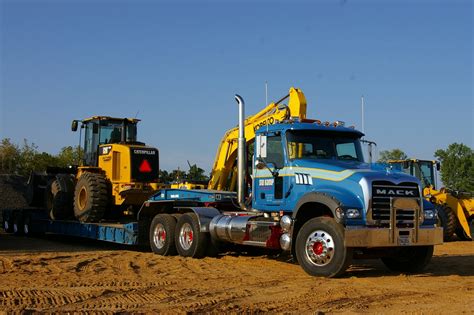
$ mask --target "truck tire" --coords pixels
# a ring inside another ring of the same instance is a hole
[[[396,249],[394,255],[390,257],[386,257],[380,258],[387,268],[393,271],[413,273],[416,272],[420,272],[427,266],[431,259],[433,254],[434,246],[430,245],[431,246],[417,246],[405,247]]]
[[[149,236],[150,242],[150,246],[153,252],[157,254],[165,256],[172,255],[176,254],[175,238],[176,220],[174,217],[168,214],[157,214],[153,219],[150,226]]]
[[[50,180],[47,186],[46,191],[46,198],[45,202],[47,214],[52,220],[60,219],[67,219],[73,217],[74,181],[73,177],[69,175],[59,175],[54,179]]]
[[[457,224],[457,221],[456,216],[454,212],[451,208],[444,204],[437,204],[435,207],[438,213],[438,217],[441,225],[443,228],[443,239],[445,242],[454,240],[454,236]]]
[[[176,248],[180,256],[186,257],[201,258],[205,256],[206,251],[209,241],[209,233],[201,232],[198,219],[195,213],[186,213],[180,216],[176,225],[175,236],[175,240]]]
[[[302,268],[309,274],[313,276],[335,277],[344,273],[351,261],[353,252],[351,248],[346,248],[344,244],[344,230],[342,226],[336,223],[334,219],[326,217],[319,217],[308,220],[301,228],[298,232],[296,239],[295,248],[297,259]]]
[[[74,216],[81,222],[97,222],[103,218],[106,209],[109,202],[108,185],[107,180],[104,175],[95,173],[87,173],[82,174],[77,183],[75,188],[74,199]]]

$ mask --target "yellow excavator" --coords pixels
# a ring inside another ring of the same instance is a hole
[[[247,150],[249,153],[247,159],[251,159],[252,148],[255,138],[255,131],[263,126],[274,124],[280,121],[296,118],[302,121],[306,119],[306,111],[307,105],[305,96],[301,90],[293,87],[291,87],[288,94],[279,100],[269,104],[259,112],[246,118],[244,122],[245,128],[245,139],[247,147],[251,149]],[[218,148],[207,189],[234,191],[236,190],[237,174],[237,167],[236,162],[237,158],[238,138],[238,126],[226,132]],[[282,104],[288,98],[288,105]],[[251,163],[246,164],[251,166]]]
[[[159,188],[158,180],[159,172],[159,153],[157,149],[137,141],[137,127],[138,119],[126,118],[116,118],[105,116],[95,116],[82,120],[73,120],[71,130],[76,132],[81,123],[80,139],[84,129],[84,139],[82,140],[83,158],[79,166],[73,166],[65,168],[48,168],[46,174],[32,173],[29,180],[30,206],[45,207],[51,219],[66,219],[75,218],[82,222],[97,222],[105,218],[119,219],[122,215],[133,214],[153,192]]]
[[[411,159],[406,160],[389,160],[388,164],[397,169],[416,177],[422,182],[424,188],[423,191],[424,198],[436,205],[437,205],[438,215],[444,230],[444,240],[447,241],[453,240],[455,235],[462,240],[472,240],[474,237],[474,199],[471,193],[455,191],[444,188],[436,190],[436,176],[440,169],[440,165],[438,161]]]

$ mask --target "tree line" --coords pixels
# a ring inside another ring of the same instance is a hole
[[[8,138],[3,138],[0,144],[0,174],[14,174],[27,177],[32,171],[39,172],[46,171],[46,167],[66,167],[70,165],[80,165],[83,157],[83,149],[79,146],[68,146],[64,147],[55,155],[44,152],[40,152],[37,145],[30,143],[25,138],[21,145],[15,144]],[[183,171],[178,168],[169,172],[165,170],[159,170],[160,181],[164,183],[170,183],[176,181],[205,181],[209,180],[204,170],[196,165],[189,164],[189,171]]]
[[[80,146],[71,146],[63,147],[58,154],[54,155],[44,152],[40,152],[34,143],[29,143],[25,138],[22,145],[15,144],[8,138],[3,138],[0,144],[0,174],[15,174],[24,176],[28,176],[33,171],[41,172],[46,170],[47,166],[65,167],[72,165],[80,165],[81,163],[83,152]],[[463,191],[474,192],[474,151],[469,147],[463,144],[454,143],[449,145],[447,149],[440,149],[436,151],[434,155],[441,163],[441,178],[444,184],[449,188]],[[191,165],[188,161],[189,171],[183,171],[178,168],[169,172],[165,170],[160,170],[159,176],[162,183],[169,183],[183,181],[208,181],[209,177],[205,175],[205,171],[195,164]],[[404,160],[408,158],[407,154],[400,149],[396,149],[381,151],[378,162],[386,162],[389,160]]]

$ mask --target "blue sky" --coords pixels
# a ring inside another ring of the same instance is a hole
[[[287,94],[290,85],[301,88],[308,99],[308,117],[324,120],[342,120],[361,128],[360,96],[365,95],[365,138],[377,141],[379,150],[401,148],[411,157],[432,158],[435,149],[446,148],[451,142],[461,142],[473,147],[473,9],[472,1],[228,1],[0,1],[0,138],[10,138],[18,144],[25,137],[42,151],[57,153],[61,147],[78,143],[78,134],[70,131],[70,121],[96,114],[142,118],[139,136],[143,142],[160,148],[162,169],[187,168],[186,159],[210,171],[219,142],[225,131],[237,124],[237,109],[232,95],[238,93],[246,99],[248,115],[254,113],[265,106],[265,80],[269,86],[269,100],[276,100]]]

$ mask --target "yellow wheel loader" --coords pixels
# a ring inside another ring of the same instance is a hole
[[[453,240],[455,235],[462,240],[472,240],[474,237],[474,199],[471,193],[461,192],[443,188],[436,190],[436,177],[441,165],[437,161],[425,160],[410,159],[406,160],[390,160],[387,162],[395,168],[418,178],[423,183],[423,194],[426,199],[436,205],[440,222],[444,229],[444,241]]]
[[[29,185],[30,206],[45,207],[51,219],[64,219],[75,218],[82,222],[97,222],[103,219],[110,219],[119,220],[122,216],[134,214],[148,197],[159,188],[158,180],[159,172],[159,153],[157,149],[137,141],[137,127],[138,119],[122,118],[114,118],[106,116],[95,116],[82,120],[73,120],[72,125],[72,131],[77,131],[80,123],[80,140],[84,132],[84,138],[81,142],[84,154],[81,165],[64,168],[48,168],[45,175],[34,173],[30,176]]]

